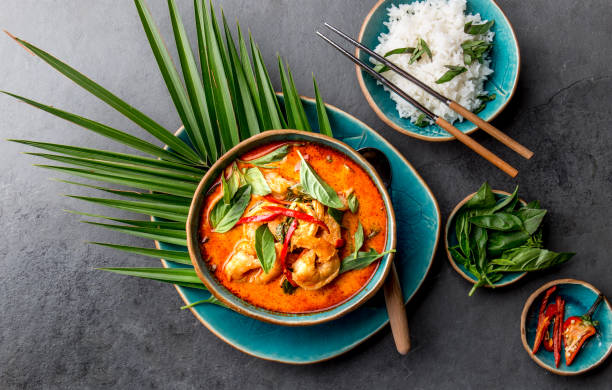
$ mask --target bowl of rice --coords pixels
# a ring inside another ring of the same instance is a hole
[[[365,17],[359,36],[359,41],[430,86],[443,95],[457,102],[487,121],[492,120],[504,109],[514,94],[518,81],[520,65],[520,53],[515,33],[509,21],[499,6],[492,0],[380,0]],[[431,122],[412,105],[384,87],[361,69],[357,68],[358,81],[368,103],[382,120],[394,129],[410,136],[430,141],[446,141],[455,139],[449,133]],[[426,92],[394,72],[386,69],[366,53],[357,49],[356,56],[376,69],[384,76],[437,115],[442,117],[467,135],[478,128]]]

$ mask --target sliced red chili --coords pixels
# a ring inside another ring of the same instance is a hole
[[[272,203],[275,203],[281,205],[290,205],[292,202],[281,200],[278,199],[271,195],[267,195],[263,198]]]
[[[286,216],[312,223],[316,224],[322,227],[329,233],[329,229],[326,224],[322,221],[308,214],[294,210],[289,209],[281,207],[271,206],[263,206],[262,208],[266,210]]]
[[[548,327],[554,314],[547,316],[546,313],[547,304],[550,297],[556,290],[556,286],[554,286],[546,291],[545,295],[540,306],[538,318],[538,323],[536,333],[536,337],[534,342],[533,351],[534,354],[538,352],[540,346],[544,338],[545,333],[548,332]]]
[[[344,246],[345,244],[345,240],[341,238],[337,240],[336,239],[335,248],[340,248]]]
[[[296,144],[295,142],[279,141],[279,142],[270,143],[266,147],[245,153],[240,159],[245,162],[251,161],[266,155],[271,152],[285,145],[292,144]]]
[[[592,320],[592,316],[596,309],[603,299],[603,295],[600,293],[596,300],[586,314],[580,317],[574,316],[568,318],[563,324],[563,341],[565,349],[565,358],[567,366],[571,365],[579,351],[580,351],[585,342],[597,332],[595,324]]]
[[[267,222],[272,220],[276,218],[281,215],[283,214],[275,212],[274,213],[268,214],[263,214],[246,217],[241,218],[237,221],[236,225],[237,225],[254,222]]]
[[[561,359],[562,328],[564,313],[564,308],[565,302],[561,298],[557,296],[556,301],[556,306],[557,310],[555,320],[553,334],[553,349],[555,364],[556,367],[559,367]]]
[[[293,280],[291,274],[286,266],[286,259],[291,239],[296,229],[298,224],[296,219],[294,219],[291,224],[286,234],[282,249],[281,248],[280,259],[281,265],[284,274],[289,282],[293,287],[297,287],[297,284]]]

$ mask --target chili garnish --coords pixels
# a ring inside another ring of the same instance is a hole
[[[326,224],[322,221],[308,214],[294,210],[289,209],[281,207],[271,206],[263,206],[262,208],[266,210],[275,213],[279,213],[276,215],[281,215],[297,219],[316,224],[324,228],[328,232],[330,231]]]
[[[548,333],[548,327],[554,314],[547,316],[547,304],[550,297],[556,290],[556,285],[547,290],[541,304],[539,313],[538,318],[538,322],[535,340],[533,350],[534,355],[538,351],[541,344],[544,338],[545,332]]]
[[[236,223],[236,225],[237,225],[254,222],[267,222],[272,220],[282,214],[278,213],[272,213],[270,214],[263,214],[240,218]]]
[[[591,317],[598,305],[603,299],[603,295],[600,294],[593,305],[586,314],[580,317],[576,316],[569,317],[563,324],[563,339],[565,350],[565,355],[566,365],[569,366],[573,361],[583,345],[589,338],[596,334],[596,322],[592,321]]]
[[[282,205],[289,205],[293,202],[283,201],[285,200],[280,200],[271,195],[267,195],[263,197],[263,198],[272,203],[274,203]]]
[[[564,313],[565,301],[557,296],[556,301],[556,313],[554,326],[553,331],[553,349],[555,364],[556,367],[559,367],[561,359],[562,330]]]
[[[282,249],[280,255],[280,260],[282,269],[285,276],[289,282],[293,287],[297,287],[297,284],[293,280],[291,274],[286,266],[286,259],[290,242],[293,235],[296,229],[298,224],[296,219],[294,219],[291,224],[286,234]]]

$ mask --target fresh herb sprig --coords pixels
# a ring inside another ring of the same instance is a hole
[[[446,73],[445,73],[435,82],[439,84],[445,83],[450,81],[457,76],[467,71],[467,68],[463,67],[464,66],[445,65],[445,67],[449,69]]]
[[[485,182],[478,191],[459,211],[455,219],[455,228],[458,245],[449,248],[449,252],[456,262],[462,265],[478,279],[469,293],[470,297],[477,288],[486,285],[492,286],[503,277],[504,272],[522,272],[542,270],[568,261],[575,253],[556,253],[543,248],[542,235],[542,223],[547,211],[540,208],[539,203],[535,202],[524,205],[518,201],[518,186],[512,194],[498,201],[492,191],[489,185]]]
[[[431,59],[432,55],[431,51],[427,43],[422,38],[418,38],[417,47],[413,47],[397,48],[389,51],[385,53],[383,57],[388,57],[392,55],[403,54],[412,54],[409,60],[409,64],[412,64],[417,61],[425,54]],[[389,67],[383,64],[378,64],[373,68],[376,72],[381,73],[389,70]]]
[[[489,51],[494,45],[483,40],[469,40],[462,43],[461,46],[463,50],[464,61],[465,65],[471,65],[475,60],[482,64],[484,61],[484,57],[487,51]]]
[[[473,22],[469,22],[464,25],[464,31],[466,34],[475,35],[479,35],[487,33],[491,28],[494,25],[495,21],[491,20],[482,24],[473,24]]]
[[[343,259],[340,268],[340,274],[351,270],[364,268],[373,263],[373,262],[390,253],[394,253],[396,249],[389,250],[382,253],[379,253],[371,247],[369,251],[360,251],[365,241],[363,228],[360,222],[354,236],[354,248],[353,252]]]

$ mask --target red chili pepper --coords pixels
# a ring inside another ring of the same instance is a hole
[[[267,154],[285,145],[292,144],[296,144],[295,142],[279,141],[280,142],[270,143],[265,147],[261,149],[257,149],[253,151],[248,152],[241,156],[241,160],[246,162],[254,160]]]
[[[555,366],[559,367],[561,359],[562,330],[563,319],[564,315],[564,308],[565,304],[564,300],[557,296],[556,301],[556,306],[557,310],[555,320],[553,331],[553,350],[555,362]]]
[[[549,352],[553,352],[554,349],[553,340],[550,336],[549,332],[547,331],[545,334],[544,341],[543,339],[542,345],[544,346],[545,350]]]
[[[591,309],[586,314],[580,317],[574,316],[568,318],[563,325],[563,341],[565,349],[565,360],[567,366],[571,365],[579,351],[587,340],[591,337],[596,334],[596,324],[592,321],[591,316],[603,298],[603,295],[599,295]]]
[[[554,314],[547,316],[546,313],[547,304],[550,297],[556,290],[556,286],[554,286],[548,290],[547,290],[541,304],[539,313],[538,318],[538,323],[536,333],[536,337],[534,342],[533,353],[536,354],[544,338],[545,332],[548,332],[548,327]]]
[[[289,246],[292,237],[296,229],[298,224],[296,219],[294,219],[289,228],[286,234],[282,249],[280,254],[280,258],[281,266],[283,270],[284,274],[289,282],[293,287],[297,287],[297,284],[293,280],[291,274],[286,266],[286,259]]]
[[[345,244],[345,240],[341,238],[337,240],[336,239],[335,248],[340,248],[344,246]]]
[[[280,200],[276,198],[271,195],[267,195],[263,198],[270,202],[282,205],[289,205],[293,202],[283,201],[285,200]]]
[[[267,214],[263,214],[246,217],[241,218],[237,221],[236,225],[245,224],[243,223],[260,222],[267,222],[272,220],[281,215],[281,213],[273,212],[275,213]]]
[[[322,221],[308,214],[285,208],[281,207],[271,206],[263,206],[262,208],[268,211],[271,211],[275,213],[289,217],[295,218],[296,219],[303,220],[307,222],[316,224],[322,227],[329,233],[329,229],[326,224]]]
[[[545,312],[545,317],[548,321],[548,324],[544,328],[544,339],[542,344],[547,351],[553,352],[554,348],[553,344],[553,340],[550,335],[550,327],[549,325],[553,318],[555,317],[557,309],[556,304],[549,304]]]

